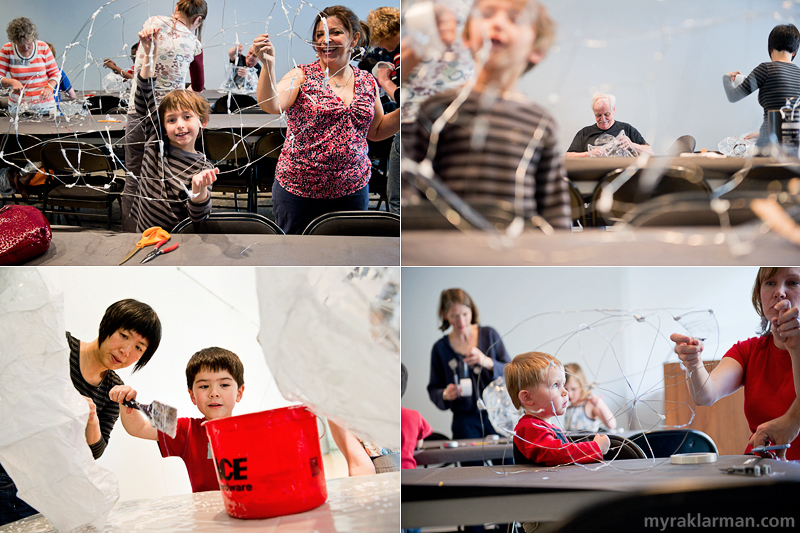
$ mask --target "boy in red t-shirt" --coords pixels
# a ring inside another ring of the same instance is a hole
[[[568,403],[568,393],[565,387],[565,371],[562,363],[551,355],[539,352],[530,352],[516,356],[504,369],[506,387],[514,405],[518,409],[522,408],[526,414],[520,419],[515,428],[514,443],[514,458],[516,464],[530,464],[551,466],[600,461],[611,445],[608,436],[597,434],[591,442],[574,443],[569,441],[561,429],[548,422],[552,417],[564,414]]]
[[[163,457],[178,456],[182,458],[186,466],[193,492],[220,490],[210,445],[203,422],[231,416],[235,404],[241,400],[244,391],[243,366],[237,355],[223,348],[211,347],[199,351],[191,357],[186,369],[187,384],[192,401],[198,408],[205,418],[179,418],[176,437],[172,438],[153,427],[139,411],[122,405],[122,401],[136,399],[137,392],[131,387],[126,385],[113,387],[109,393],[111,399],[120,403],[120,417],[127,432],[134,437],[157,441]]]
[[[414,458],[414,452],[421,444],[423,439],[431,434],[432,430],[430,426],[418,411],[407,409],[401,406],[401,469],[416,469],[416,462]],[[408,374],[406,367],[401,363],[401,398],[404,394],[406,389]]]

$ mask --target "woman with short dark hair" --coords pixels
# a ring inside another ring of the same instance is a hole
[[[109,398],[109,391],[115,386],[124,384],[115,371],[134,365],[134,372],[139,370],[147,364],[159,346],[161,338],[161,323],[155,311],[148,305],[133,299],[126,299],[117,302],[108,307],[100,323],[98,337],[90,342],[82,342],[66,332],[69,350],[70,373],[74,388],[89,402],[90,412],[85,431],[86,441],[95,459],[99,458],[106,448],[114,425],[119,416],[119,404]],[[16,496],[17,490],[12,480],[0,464],[0,525],[33,515],[37,511]]]
[[[800,32],[794,24],[777,25],[771,32],[768,39],[768,52],[771,61],[759,64],[740,85],[733,87],[734,78],[742,72],[736,71],[730,72],[723,76],[723,82],[727,97],[730,102],[735,102],[758,90],[758,102],[764,108],[763,119],[757,144],[762,145],[769,141],[769,136],[767,115],[769,110],[777,110],[786,105],[788,98],[800,96],[800,68],[792,63],[800,45]]]

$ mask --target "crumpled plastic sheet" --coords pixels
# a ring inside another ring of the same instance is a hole
[[[399,268],[376,267],[336,268],[257,269],[257,280],[261,325],[258,339],[263,349],[266,361],[283,396],[290,401],[302,402],[315,412],[347,428],[363,440],[394,450],[400,450],[400,275]]]
[[[429,55],[440,55],[446,50],[446,44],[441,40],[437,22],[436,5],[434,1],[423,0],[414,3],[406,9],[403,17],[404,23],[403,32],[404,36],[409,36],[407,43],[414,48],[416,53],[422,57]]]
[[[51,108],[40,105],[33,105],[26,103],[21,103],[17,105],[8,107],[12,119],[21,122],[39,122],[46,118],[50,118],[56,111],[55,105]]]
[[[69,354],[66,342],[62,296],[51,290],[34,268],[0,268],[0,400],[0,462],[17,486],[18,496],[40,512],[60,531],[69,531],[88,524],[98,529],[103,528],[112,507],[119,498],[118,482],[113,474],[97,465],[85,440],[85,428],[89,412],[88,404],[75,389],[70,379]]]
[[[505,381],[503,377],[499,377],[492,381],[484,390],[482,394],[482,399],[485,405],[490,422],[497,432],[506,437],[511,436],[519,420],[523,415],[522,411],[515,408],[507,391]]]
[[[85,117],[89,115],[89,112],[84,102],[78,101],[62,101],[59,105],[59,110],[61,115],[67,117]]]
[[[597,138],[595,145],[589,144],[587,147],[591,157],[638,157],[638,154],[631,148],[624,149],[620,145],[623,137],[627,137],[624,131],[620,131],[620,133],[615,137],[609,134],[604,134]]]
[[[730,157],[750,157],[756,155],[756,143],[755,139],[745,139],[745,135],[726,137],[718,144],[718,148],[721,153]]]
[[[258,81],[258,75],[255,68],[245,67],[247,71],[246,75],[242,83],[236,85],[234,78],[237,73],[239,67],[231,63],[227,63],[225,67],[226,73],[225,80],[220,87],[220,90],[237,94],[246,94],[256,92]]]
[[[115,72],[110,72],[102,79],[102,86],[105,93],[121,93],[130,90],[131,83]]]

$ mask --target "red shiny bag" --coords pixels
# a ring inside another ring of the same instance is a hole
[[[0,266],[21,264],[44,253],[48,250],[52,235],[50,226],[46,218],[37,208],[30,206],[8,205],[0,208]]]

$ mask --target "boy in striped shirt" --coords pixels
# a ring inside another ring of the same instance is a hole
[[[154,84],[153,61],[157,54],[155,42],[160,28],[146,28],[139,33],[141,50],[146,54],[139,75],[134,101],[137,115],[142,118],[146,139],[140,177],[135,178],[129,173],[128,179],[139,179],[138,192],[133,201],[132,215],[136,223],[136,232],[142,232],[149,227],[158,226],[171,229],[188,216],[193,221],[205,220],[211,212],[210,186],[216,181],[217,168],[213,168],[204,155],[195,151],[195,141],[209,119],[210,107],[206,99],[196,93],[178,89],[168,92],[157,108],[153,90]]]
[[[26,17],[20,17],[11,21],[7,27],[7,35],[10,42],[5,44],[0,50],[0,83],[4,87],[10,87],[12,90],[9,96],[9,110],[12,114],[16,112],[20,104],[27,106],[27,110],[48,113],[55,111],[55,102],[53,92],[60,79],[60,73],[53,55],[45,42],[38,40],[38,32],[34,23]]]

